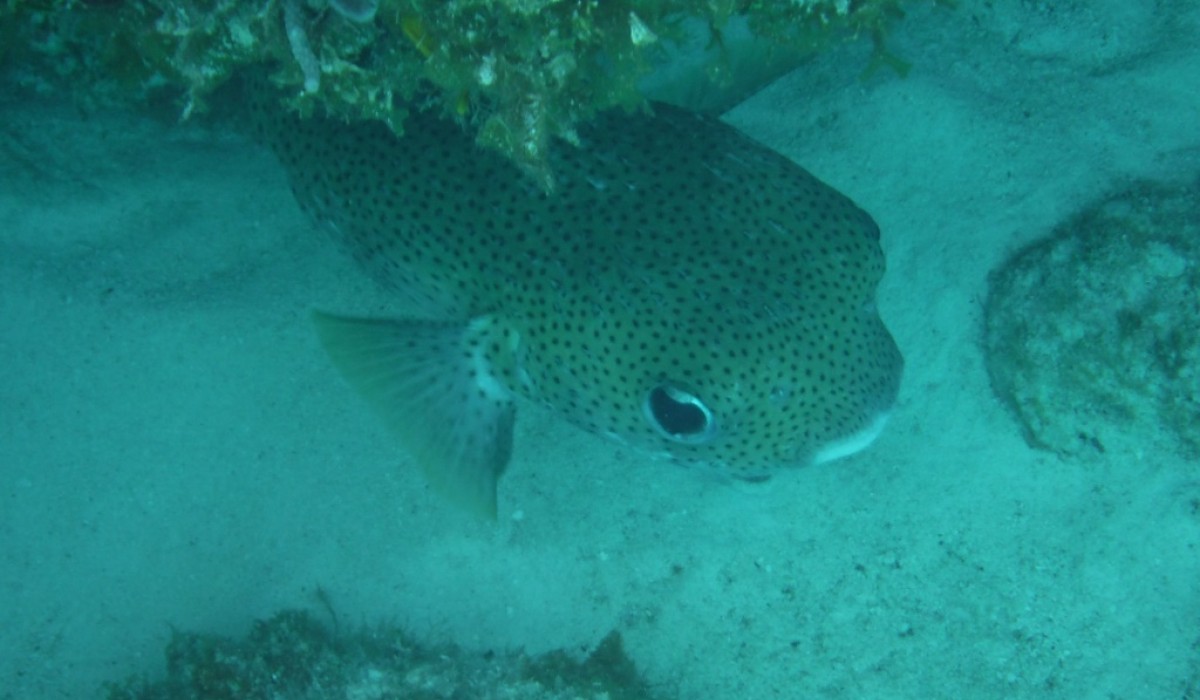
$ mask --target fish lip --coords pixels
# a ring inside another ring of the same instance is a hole
[[[820,464],[844,458],[864,450],[878,438],[891,415],[891,410],[878,412],[868,424],[858,431],[829,442],[822,446],[816,451],[811,460],[813,464]]]

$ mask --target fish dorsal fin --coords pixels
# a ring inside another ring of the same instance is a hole
[[[410,320],[355,319],[314,312],[313,318],[323,346],[347,381],[367,399],[411,454],[433,487],[451,500],[476,513],[493,519],[496,515],[496,484],[510,457],[515,409],[511,393],[498,378],[486,349],[495,346],[487,340],[494,326],[488,316],[466,324]]]

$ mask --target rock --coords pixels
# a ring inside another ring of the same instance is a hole
[[[1172,450],[1192,459],[1200,454],[1200,182],[1198,178],[1181,187],[1142,182],[1106,197],[1059,225],[1049,236],[1022,249],[991,276],[985,321],[986,362],[995,393],[1013,410],[1030,444],[1069,456],[1118,450],[1136,453]]]

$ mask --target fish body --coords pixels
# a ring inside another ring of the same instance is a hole
[[[878,434],[897,396],[903,361],[875,308],[875,290],[886,268],[877,226],[865,211],[794,163],[715,119],[657,103],[651,113],[608,113],[579,131],[580,144],[557,143],[548,157],[556,187],[546,192],[499,155],[477,147],[459,125],[414,113],[400,138],[379,124],[345,124],[319,118],[279,117],[265,130],[303,210],[346,248],[371,275],[405,301],[404,318],[387,320],[316,315],[319,334],[336,365],[379,411],[437,488],[474,510],[495,515],[497,479],[509,460],[516,397],[543,403],[579,426],[670,461],[715,468],[743,478],[761,478],[782,467],[819,463],[861,449]]]

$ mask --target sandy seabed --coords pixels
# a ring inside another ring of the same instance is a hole
[[[588,649],[614,627],[650,681],[685,698],[1200,698],[1200,468],[1138,436],[1092,459],[1066,459],[1031,449],[990,389],[979,342],[988,274],[1019,248],[1106,192],[1135,180],[1194,181],[1200,170],[1200,10],[1194,2],[1028,2],[914,8],[889,45],[915,65],[907,80],[882,74],[860,81],[870,42],[848,45],[781,80],[726,115],[729,122],[800,163],[869,210],[881,226],[890,267],[878,303],[908,362],[901,398],[889,427],[870,451],[753,486],[702,478],[581,432],[536,406],[521,407],[513,462],[501,485],[500,521],[478,523],[434,498],[368,409],[341,381],[316,344],[308,309],[385,314],[390,301],[303,220],[272,157],[240,139],[199,129],[38,104],[0,103],[0,621],[0,699],[94,697],[101,681],[162,672],[162,646],[174,628],[234,635],[281,607],[317,607],[316,588],[329,592],[343,620],[399,621],[419,637],[482,649]]]

